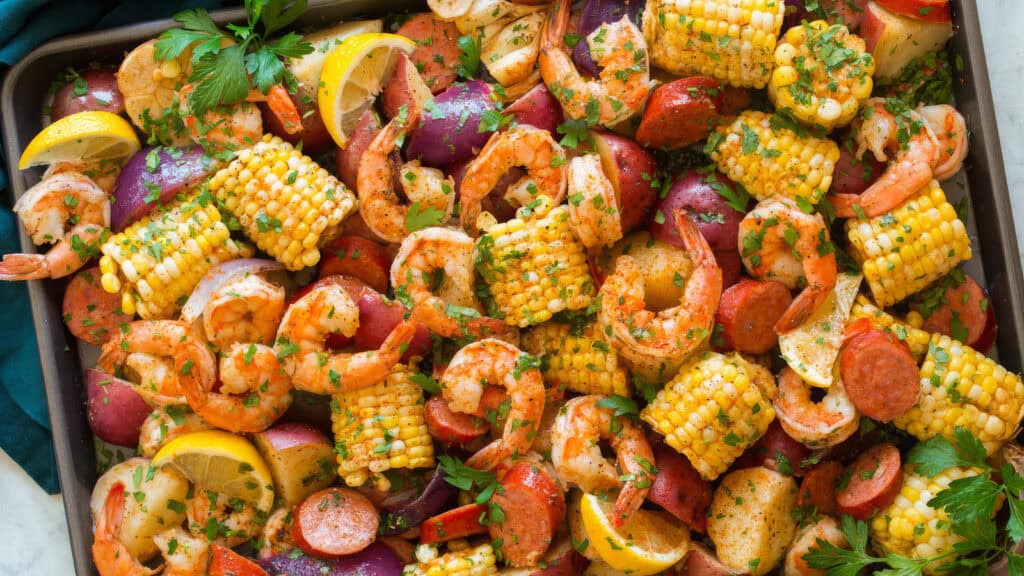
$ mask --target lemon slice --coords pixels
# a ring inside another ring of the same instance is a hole
[[[318,92],[318,108],[328,131],[339,147],[344,148],[352,128],[366,109],[370,108],[383,86],[390,78],[395,68],[398,52],[411,53],[415,47],[414,41],[399,35],[384,33],[364,33],[346,38],[330,52],[324,62],[320,78],[320,88]]]
[[[584,494],[581,501],[581,515],[588,540],[605,563],[618,570],[626,571],[632,576],[644,576],[656,574],[672,566],[684,558],[688,551],[690,543],[690,533],[687,527],[666,513],[639,509],[620,529],[612,526],[613,504],[591,494]]]
[[[103,111],[86,111],[67,116],[47,126],[32,139],[20,157],[18,168],[25,169],[31,166],[41,165],[64,161],[95,161],[128,157],[140,149],[140,143],[130,123],[122,117],[112,113]]]
[[[275,494],[270,470],[255,448],[246,440],[239,436],[223,431],[205,431],[182,435],[165,445],[153,458],[152,463],[156,468],[168,464],[194,484],[203,488],[255,504],[260,510],[269,511],[273,504]]]
[[[835,378],[835,365],[842,342],[844,329],[848,319],[862,279],[862,275],[853,275],[839,273],[834,290],[819,307],[803,324],[779,337],[779,345],[782,357],[792,369],[810,384],[819,387],[830,387]]]

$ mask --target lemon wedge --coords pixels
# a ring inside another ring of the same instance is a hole
[[[18,169],[24,169],[33,166],[65,161],[95,161],[128,157],[140,149],[140,143],[130,123],[122,117],[112,113],[103,111],[87,111],[66,116],[47,126],[33,138],[23,152],[19,160]]]
[[[863,276],[840,273],[832,293],[826,299],[803,324],[779,337],[780,354],[790,367],[812,386],[829,388],[835,379],[835,368],[843,337],[843,333]]]
[[[255,448],[246,440],[239,436],[223,431],[202,431],[183,435],[174,439],[157,452],[152,461],[153,466],[160,467],[168,464],[195,485],[205,489],[253,503],[260,510],[269,511],[273,504],[275,495],[270,470]]]
[[[410,55],[415,47],[415,42],[400,35],[384,33],[365,33],[345,38],[329,53],[323,64],[318,93],[318,108],[328,131],[339,147],[343,148],[347,145],[348,135],[364,111],[369,109],[394,71],[399,51]]]
[[[627,572],[632,576],[645,576],[652,575],[667,569],[683,559],[689,549],[690,533],[687,527],[666,513],[640,509],[621,527],[617,529],[612,526],[613,503],[605,501],[593,494],[584,494],[581,501],[581,515],[588,540],[605,563],[618,570]]]

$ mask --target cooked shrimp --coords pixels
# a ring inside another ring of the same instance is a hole
[[[444,173],[439,169],[422,166],[418,159],[404,163],[400,169],[400,180],[404,194],[411,204],[419,204],[419,212],[431,208],[440,210],[444,213],[438,218],[438,223],[444,223],[453,215],[455,200],[453,177],[445,177]]]
[[[180,405],[186,402],[182,394],[179,381],[180,376],[191,375],[208,379],[212,382],[217,374],[215,357],[192,327],[184,322],[165,320],[131,322],[119,337],[113,337],[103,347],[97,365],[100,370],[112,374],[117,374],[132,361],[134,369],[142,368],[148,378],[144,384],[136,383],[135,390],[152,406]]]
[[[329,353],[324,342],[328,335],[339,333],[351,337],[359,326],[359,310],[345,291],[337,285],[324,285],[316,288],[291,305],[286,311],[278,332],[277,343],[278,357],[284,358],[284,366],[296,389],[318,394],[327,394],[366,387],[382,380],[388,376],[392,367],[397,364],[416,331],[416,323],[408,320],[401,322],[389,335],[379,349],[355,353]]]
[[[944,105],[922,106],[917,111],[939,144],[939,155],[932,168],[933,176],[940,181],[944,181],[955,175],[961,168],[968,151],[968,131],[964,117],[952,106]]]
[[[655,473],[653,451],[639,422],[623,417],[616,417],[613,409],[598,405],[607,396],[599,395],[588,395],[570,399],[557,416],[553,427],[551,457],[555,470],[562,481],[576,485],[586,493],[596,493],[621,488],[613,509],[613,525],[621,527],[644,502]],[[601,454],[600,440],[609,441],[621,472]]]
[[[198,117],[190,111],[188,99],[194,88],[194,84],[190,83],[183,86],[177,93],[182,118],[192,140],[196,143],[208,148],[233,150],[244,147],[252,146],[262,138],[264,132],[261,112],[254,102],[266,102],[269,108],[280,121],[286,132],[295,133],[302,129],[301,118],[288,92],[281,85],[273,86],[266,96],[255,90],[249,92],[244,101],[228,105],[221,105],[204,113],[202,117]]]
[[[818,576],[824,572],[810,567],[804,558],[807,553],[818,547],[818,540],[828,542],[840,548],[849,548],[849,544],[838,523],[834,518],[827,516],[821,516],[814,523],[807,526],[798,532],[785,556],[784,571],[785,576]]]
[[[256,535],[259,530],[255,506],[236,498],[229,498],[222,494],[198,488],[186,504],[186,514],[189,531],[194,535],[204,537],[206,541],[230,548],[238,545]],[[215,522],[217,530],[212,539],[207,531]]]
[[[257,343],[271,346],[284,311],[285,301],[285,290],[281,287],[271,283],[257,275],[247,275],[226,283],[214,292],[203,311],[203,327],[207,339],[219,349],[225,350],[235,343]]]
[[[190,375],[182,375],[180,384],[191,407],[201,418],[219,428],[237,433],[241,432],[252,433],[263,431],[283,415],[292,402],[291,383],[280,364],[273,349],[265,345],[252,343],[244,344],[239,343],[233,345],[220,362],[220,376],[222,387],[220,392],[212,392],[213,380],[203,382]]]
[[[555,0],[542,35],[539,66],[543,79],[553,95],[558,99],[567,115],[574,119],[591,119],[596,116],[599,124],[611,127],[641,111],[650,89],[649,60],[647,45],[642,33],[627,15],[615,22],[602,24],[586,37],[593,59],[602,68],[598,79],[587,79],[577,70],[564,40],[570,20],[570,0]]]
[[[199,537],[193,536],[178,526],[154,536],[154,542],[160,550],[165,562],[165,567],[162,576],[206,576],[210,559],[210,547],[205,537]]]
[[[474,279],[473,258],[474,240],[463,232],[445,228],[433,227],[414,232],[404,239],[391,267],[391,280],[398,293],[405,293],[412,299],[414,317],[433,332],[447,338],[465,335],[484,337],[491,335],[507,340],[515,329],[496,319],[480,316],[477,312],[478,305],[473,290]],[[431,289],[439,272],[441,277],[441,284],[436,293]]]
[[[277,508],[268,518],[262,529],[259,544],[259,557],[263,559],[274,555],[288,552],[295,548],[291,533],[291,527],[293,523],[292,511],[288,508]]]
[[[836,445],[850,437],[859,428],[859,416],[854,405],[847,395],[841,381],[837,380],[827,390],[823,398],[816,402],[811,398],[812,388],[794,371],[788,367],[783,370],[778,379],[778,391],[772,403],[780,423],[789,436],[801,443],[813,448],[822,448]]]
[[[568,210],[574,230],[582,243],[589,248],[611,245],[622,238],[623,234],[617,202],[611,181],[604,174],[600,158],[597,154],[588,154],[571,159],[569,164],[567,193],[569,200]]]
[[[107,194],[88,177],[78,172],[62,172],[40,181],[19,198],[12,209],[17,213],[32,241],[38,245],[57,242],[46,254],[5,254],[0,265],[0,280],[27,280],[64,277],[75,272],[93,257],[99,254],[99,246],[107,234],[110,221],[110,207]]]
[[[442,395],[453,411],[474,414],[480,412],[480,401],[486,384],[504,387],[510,396],[510,406],[502,437],[485,446],[467,460],[466,464],[475,468],[490,470],[508,458],[524,454],[530,449],[542,416],[545,400],[545,391],[539,365],[531,362],[533,358],[507,342],[493,338],[487,338],[467,345],[456,353],[441,377]]]
[[[863,216],[872,217],[881,215],[893,209],[930,182],[934,176],[933,168],[940,163],[940,148],[937,139],[919,114],[913,111],[895,114],[889,111],[886,99],[872,98],[865,103],[865,109],[869,111],[854,129],[858,158],[869,149],[879,161],[889,163],[884,173],[860,195],[848,194],[832,194],[831,199],[837,217],[846,218]]]
[[[806,286],[775,325],[776,332],[783,334],[802,324],[825,299],[835,286],[837,271],[835,254],[823,218],[818,214],[808,214],[802,211],[791,201],[784,199],[770,199],[761,202],[743,218],[739,227],[738,236],[743,262],[748,271],[757,278],[779,281],[792,289],[806,281]]]
[[[89,178],[108,195],[113,194],[116,182],[122,168],[123,159],[105,159],[96,161],[63,161],[50,164],[42,176],[43,181],[57,174],[64,173],[79,173]]]
[[[667,359],[674,360],[686,356],[710,336],[722,289],[722,273],[708,244],[690,218],[683,211],[676,211],[675,216],[678,230],[695,268],[686,282],[679,304],[658,312],[646,310],[644,282],[638,262],[629,255],[619,256],[615,262],[614,271],[606,280],[599,293],[603,303],[598,317],[601,324],[618,346],[620,354],[632,361],[648,364],[654,360]]]
[[[567,176],[565,152],[548,131],[525,125],[517,125],[508,130],[493,134],[479,154],[468,166],[460,184],[461,206],[461,223],[463,228],[473,234],[477,229],[477,219],[480,214],[482,201],[493,189],[502,176],[514,166],[523,166],[527,172],[526,178],[532,179],[531,193],[535,196],[544,195],[551,197],[555,205],[560,204],[564,198]]]
[[[161,569],[148,569],[132,556],[126,547],[118,538],[124,517],[125,495],[125,484],[118,482],[110,488],[102,509],[96,520],[94,539],[92,547],[92,557],[97,570],[101,576],[148,576],[159,573]]]
[[[214,429],[214,427],[197,415],[186,405],[170,405],[157,408],[147,416],[140,429],[139,451],[144,458],[151,458],[165,445],[175,438],[184,434]]]

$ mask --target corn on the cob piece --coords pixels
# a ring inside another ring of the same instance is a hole
[[[890,213],[868,219],[850,218],[845,224],[852,257],[860,264],[876,305],[884,308],[901,301],[909,295],[919,291],[946,274],[961,262],[971,259],[972,251],[964,223],[960,221],[953,206],[949,203],[938,182],[933,181]]]
[[[403,576],[488,576],[497,575],[496,558],[491,544],[486,543],[471,547],[459,541],[451,541],[449,545],[449,552],[438,556],[436,547],[431,545],[422,545],[417,547],[416,551],[417,563],[406,566],[403,571]]]
[[[854,321],[861,318],[865,318],[871,321],[873,327],[894,334],[900,340],[907,344],[911,353],[918,362],[923,359],[928,350],[931,334],[906,322],[901,321],[883,310],[879,309],[865,295],[858,295],[851,310],[850,321]]]
[[[592,323],[583,328],[581,332],[575,333],[572,326],[564,323],[548,322],[526,331],[522,337],[522,347],[526,352],[541,357],[544,378],[549,387],[560,387],[583,394],[597,394],[630,396],[627,373],[619,364],[617,352],[602,338],[600,330]]]
[[[785,3],[778,0],[653,0],[648,2],[643,17],[642,27],[653,64],[673,74],[682,76],[699,75],[709,76],[738,87],[763,88],[771,75],[775,47],[784,19]]]
[[[245,243],[237,243],[230,238],[230,233],[212,199],[197,193],[160,211],[144,217],[107,239],[101,247],[101,282],[105,292],[122,294],[122,310],[129,314],[138,313],[143,319],[165,319],[173,317],[208,270],[220,262],[252,255],[253,249]]]
[[[941,334],[933,334],[921,370],[921,395],[918,402],[905,414],[893,421],[896,426],[922,440],[941,435],[952,440],[954,428],[958,426],[968,430],[983,443],[990,454],[1015,436],[1024,415],[1024,384],[1019,376],[1008,371],[993,360],[961,343]]]
[[[727,470],[734,460],[763,435],[774,418],[775,412],[769,399],[773,394],[774,382],[770,374],[761,367],[750,364],[737,354],[724,355],[714,352],[707,352],[682,366],[679,372],[641,413],[641,417],[666,438],[665,442],[684,455],[705,479],[712,480]]]
[[[553,314],[563,310],[576,310],[589,306],[595,293],[595,287],[590,274],[584,247],[575,236],[570,225],[568,212],[565,206],[554,206],[550,198],[543,195],[519,210],[516,218],[492,226],[477,240],[474,259],[477,268],[488,285],[497,309],[508,325],[523,327],[548,321]]]
[[[843,25],[818,20],[795,26],[786,31],[775,50],[775,66],[768,88],[769,98],[777,109],[789,111],[793,117],[811,126],[820,126],[827,130],[849,124],[854,118],[861,104],[870,96],[873,85],[874,60],[866,48],[864,40],[853,34]]]
[[[913,467],[904,467],[902,487],[894,502],[874,516],[870,523],[870,533],[873,544],[884,552],[916,558],[930,557],[950,551],[954,544],[964,539],[951,531],[945,510],[932,508],[926,503],[937,494],[947,488],[952,481],[977,475],[982,472],[979,468],[952,467],[931,478],[913,472]],[[925,572],[933,573],[945,563],[953,561],[955,557],[951,555],[948,559],[929,565]]]
[[[342,183],[312,160],[278,137],[267,135],[254,146],[238,151],[235,159],[211,177],[208,184],[210,190],[238,220],[244,232],[263,250],[293,271],[317,264],[320,258],[319,247],[331,239],[344,219],[356,209],[356,198]]]
[[[411,373],[405,365],[398,365],[386,379],[371,386],[334,395],[331,404],[332,427],[338,459],[338,473],[349,486],[359,486],[371,479],[378,488],[386,490],[389,483],[381,473],[387,470],[421,468],[434,466],[433,442],[426,427],[422,388],[410,379]]]
[[[730,124],[719,126],[709,137],[706,149],[721,171],[732,180],[741,184],[760,201],[779,195],[794,200],[801,198],[816,205],[831,185],[834,168],[840,153],[838,145],[833,141],[794,131],[793,123],[777,116],[751,110],[742,113]]]

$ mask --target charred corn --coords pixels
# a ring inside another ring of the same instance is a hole
[[[981,469],[964,467],[952,467],[931,478],[918,474],[909,467],[904,467],[902,486],[893,503],[874,516],[870,523],[870,534],[873,544],[886,553],[897,554],[914,558],[932,557],[952,550],[954,544],[964,539],[953,533],[945,511],[928,506],[928,501],[947,487],[954,480],[975,476],[981,473]],[[955,559],[953,555],[947,559],[928,566],[927,573],[935,573],[940,566]]]
[[[776,414],[769,399],[773,395],[774,381],[770,373],[758,366],[749,363],[737,354],[724,355],[716,352],[708,352],[682,366],[677,375],[659,392],[654,400],[641,413],[641,417],[665,438],[666,443],[684,455],[705,479],[713,480],[726,471],[736,458],[764,434]]]
[[[795,200],[802,199],[816,205],[831,185],[834,168],[840,153],[838,144],[828,139],[811,136],[780,116],[750,110],[742,113],[730,124],[720,126],[710,135],[705,149],[716,163],[719,169],[732,180],[742,185],[759,200],[780,196]]]
[[[891,212],[869,219],[848,218],[845,225],[852,256],[860,265],[876,304],[884,309],[923,289],[949,272],[961,262],[971,259],[972,251],[964,223],[960,221],[953,206],[949,203],[937,181],[931,183]]]
[[[342,221],[357,208],[355,196],[337,179],[290,144],[275,136],[266,135],[255,146],[238,151],[235,159],[211,177],[208,184],[210,190],[238,220],[244,232],[261,249],[293,271],[317,264],[320,258],[319,248],[336,234]]]
[[[952,439],[954,428],[958,426],[968,430],[983,443],[990,454],[1015,436],[1024,415],[1024,384],[1019,376],[1008,371],[993,360],[961,343],[941,334],[933,334],[921,370],[921,394],[918,402],[905,414],[893,421],[896,426],[922,440],[939,435]]]
[[[911,353],[918,362],[923,359],[928,350],[931,334],[906,322],[901,321],[890,314],[878,308],[865,295],[858,295],[851,310],[850,322],[863,318],[870,320],[873,327],[879,330],[889,332],[908,345]]]
[[[524,332],[522,344],[525,351],[541,358],[543,375],[547,386],[563,388],[583,394],[615,394],[629,397],[630,393],[626,371],[619,365],[618,354],[601,336],[600,330],[592,323],[577,333],[569,324],[548,322]]]
[[[166,319],[174,316],[207,271],[218,263],[237,258],[250,256],[254,253],[250,246],[231,240],[229,231],[212,199],[200,193],[168,206],[165,210],[144,217],[106,240],[100,248],[103,255],[100,259],[101,283],[106,292],[122,294],[121,308],[127,314],[137,314],[145,319]]]
[[[403,571],[403,576],[490,576],[498,574],[495,554],[491,544],[486,543],[471,547],[461,541],[451,541],[449,545],[449,552],[439,556],[435,545],[421,545],[417,547],[416,552],[417,563],[406,566]]]
[[[386,379],[371,386],[334,395],[331,404],[331,416],[339,474],[349,486],[360,486],[371,479],[377,487],[384,490],[388,489],[388,481],[381,473],[388,470],[434,467],[433,442],[426,427],[422,388],[410,379],[411,373],[406,366],[398,365]]]
[[[710,0],[653,0],[647,3],[643,18],[642,27],[653,64],[673,74],[683,76],[700,75],[709,76],[738,87],[763,88],[771,75],[773,63],[773,52],[783,23],[785,4],[777,0],[732,0],[727,3]]]
[[[786,31],[775,50],[775,65],[768,88],[769,98],[778,110],[787,110],[796,119],[810,126],[819,126],[827,130],[849,124],[854,118],[861,104],[870,96],[873,85],[874,60],[867,52],[864,40],[850,32],[845,26],[837,24],[830,25],[821,19],[795,26]]]
[[[591,304],[595,289],[589,270],[584,247],[572,232],[567,209],[564,205],[555,207],[549,197],[541,196],[519,210],[516,218],[490,227],[477,241],[474,254],[474,263],[488,287],[498,314],[510,325],[524,327],[545,322],[559,311],[585,308]]]

